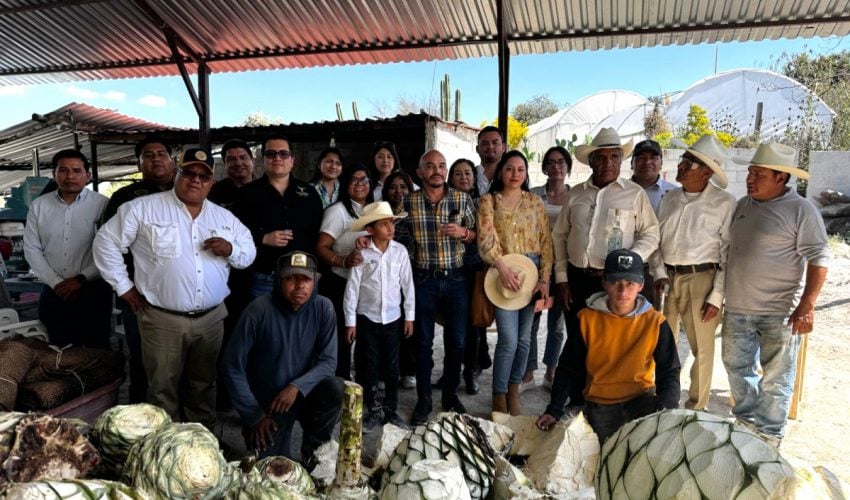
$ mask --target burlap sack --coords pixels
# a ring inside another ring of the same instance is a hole
[[[35,352],[23,343],[15,340],[0,341],[0,411],[13,411],[20,385],[34,362]]]
[[[62,372],[50,368],[46,371],[52,372],[50,379],[24,383],[20,388],[16,407],[20,411],[36,411],[54,408],[80,396],[110,383],[124,376],[124,356],[119,352],[88,349],[98,352],[100,357],[98,363],[78,370],[69,370]]]

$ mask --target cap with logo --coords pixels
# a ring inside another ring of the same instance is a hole
[[[648,139],[638,142],[635,146],[633,152],[633,158],[639,155],[644,152],[651,152],[656,154],[659,156],[663,156],[661,147],[659,143],[653,140]]]
[[[206,167],[211,173],[214,172],[214,160],[211,154],[206,150],[199,148],[188,148],[181,152],[178,158],[178,166],[181,170],[187,166],[194,164]]]
[[[625,280],[640,283],[644,283],[644,266],[642,258],[636,253],[625,249],[613,250],[606,258],[604,270],[604,280],[610,283],[621,280]]]
[[[278,259],[279,278],[295,275],[302,275],[311,278],[316,278],[317,264],[316,258],[312,255],[304,252],[289,252]]]

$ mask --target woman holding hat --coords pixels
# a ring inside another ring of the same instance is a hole
[[[373,201],[372,186],[367,167],[362,164],[353,164],[340,175],[340,192],[338,201],[327,208],[324,213],[317,244],[316,252],[320,260],[331,267],[331,273],[320,280],[320,293],[331,300],[336,312],[338,324],[338,354],[336,375],[346,380],[350,380],[351,364],[351,347],[344,337],[343,295],[350,268],[361,264],[363,259],[361,253],[356,247],[356,239],[367,234],[363,231],[356,232],[350,231],[353,221],[360,216],[365,205]]]
[[[506,153],[499,163],[489,193],[481,198],[478,214],[478,237],[479,251],[484,262],[492,266],[485,281],[485,291],[494,305],[498,336],[494,359],[493,390],[493,411],[509,412],[513,415],[520,415],[519,387],[526,368],[534,309],[533,295],[538,292],[544,300],[549,294],[549,283],[553,262],[553,250],[548,218],[543,202],[540,197],[529,192],[528,165],[524,155],[516,150]]]

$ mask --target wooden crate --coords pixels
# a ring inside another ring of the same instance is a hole
[[[107,385],[83,395],[55,408],[45,411],[44,413],[57,417],[69,418],[73,417],[82,419],[91,424],[107,409],[117,405],[118,401],[119,389],[123,382],[123,377]]]

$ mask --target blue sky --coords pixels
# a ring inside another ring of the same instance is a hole
[[[462,120],[474,125],[497,116],[497,66],[495,57],[453,61],[442,61],[220,74],[211,75],[211,120],[214,127],[240,124],[248,114],[260,111],[267,116],[285,122],[310,122],[336,119],[335,102],[341,102],[346,120],[352,118],[351,103],[356,100],[361,118],[377,115],[376,103],[392,109],[400,96],[421,102],[439,99],[439,82],[445,73],[450,75],[452,88],[462,90]],[[827,38],[677,46],[520,56],[511,58],[510,108],[538,94],[547,94],[558,104],[571,103],[585,96],[602,90],[625,89],[649,96],[684,90],[697,81],[714,74],[717,51],[717,72],[746,67],[769,69],[780,54],[810,50],[818,54],[850,49],[850,37],[838,38]],[[28,120],[33,112],[46,113],[73,101],[81,102],[167,125],[197,127],[197,117],[181,79],[167,78],[101,81],[0,88],[0,129]]]

